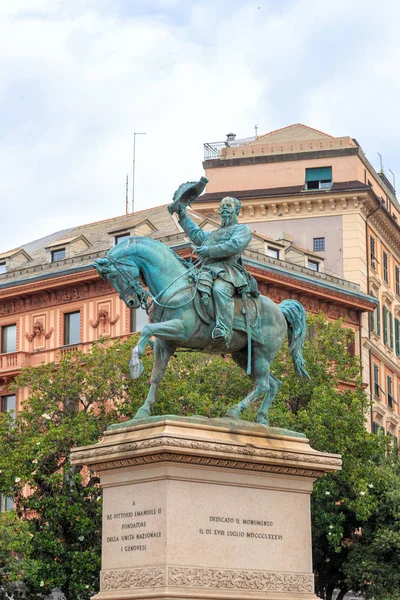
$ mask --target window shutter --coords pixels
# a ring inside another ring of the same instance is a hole
[[[380,303],[378,299],[378,302],[376,312],[377,330],[377,335],[380,336],[381,334],[381,329],[380,310]]]
[[[375,311],[374,311],[370,313],[370,327],[371,331],[375,331]]]
[[[388,343],[388,339],[387,320],[387,309],[385,305],[383,307],[383,322],[384,340],[384,344],[386,344]]]
[[[332,180],[332,167],[323,167],[319,168],[312,168],[306,169],[306,182],[317,181],[328,180]]]
[[[377,422],[374,421],[373,423],[372,432],[375,434],[379,433],[378,432],[379,427]]]
[[[400,354],[400,341],[399,337],[400,333],[399,326],[399,321],[396,317],[394,321],[395,329],[395,351],[397,356],[399,356]]]
[[[393,317],[392,312],[389,312],[389,322],[390,340],[390,348],[394,349],[392,348],[394,347],[393,340]]]

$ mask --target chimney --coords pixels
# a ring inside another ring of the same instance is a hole
[[[294,236],[292,234],[285,232],[281,232],[283,233],[279,233],[276,237],[276,240],[282,243],[287,247],[288,247],[292,244],[294,240]]]
[[[227,134],[226,135],[226,143],[229,144],[229,142],[234,142],[236,137],[236,134],[234,133],[229,133]]]

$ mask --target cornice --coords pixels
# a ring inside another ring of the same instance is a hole
[[[318,282],[312,283],[297,273],[283,273],[276,270],[272,271],[272,267],[265,266],[265,271],[260,268],[253,265],[245,260],[246,265],[249,267],[249,271],[261,281],[268,283],[278,283],[300,293],[305,292],[311,293],[326,301],[328,298],[341,304],[364,311],[372,312],[376,307],[376,300],[370,300],[366,297],[363,299],[351,292],[334,290],[328,281],[326,284]]]
[[[50,274],[48,278],[44,279],[34,279],[33,281],[29,279],[26,283],[21,283],[0,289],[0,300],[3,298],[10,298],[14,296],[18,296],[36,292],[46,291],[60,287],[63,287],[72,283],[76,283],[100,280],[99,276],[93,267],[88,267],[78,272],[70,273],[63,275],[58,272]]]
[[[349,148],[330,149],[305,152],[295,152],[283,154],[273,154],[256,156],[238,157],[227,159],[210,159],[203,161],[203,169],[210,169],[228,167],[234,167],[246,165],[250,165],[294,161],[336,157],[340,156],[359,155],[359,147]]]
[[[310,453],[295,451],[275,450],[264,448],[259,448],[249,444],[244,445],[213,442],[162,435],[158,437],[137,441],[104,445],[71,451],[71,462],[76,465],[85,464],[97,472],[137,465],[153,464],[161,462],[177,462],[181,464],[200,465],[264,472],[303,476],[315,478],[326,472],[340,469],[342,461],[338,457],[315,452]]]
[[[399,358],[395,357],[394,350],[391,350],[396,361],[383,352],[380,348],[369,339],[368,338],[364,338],[363,344],[365,348],[371,351],[378,359],[389,367],[389,369],[396,373],[399,378],[400,376],[400,363]]]
[[[112,294],[116,296],[116,292],[112,286],[96,276],[87,282],[87,278],[82,281],[71,279],[69,287],[65,287],[66,280],[64,278],[64,286],[57,286],[61,289],[54,288],[50,290],[34,289],[31,294],[26,293],[20,295],[15,298],[0,298],[0,317],[11,315],[58,305],[61,305],[73,302],[80,302],[87,298],[95,297]]]

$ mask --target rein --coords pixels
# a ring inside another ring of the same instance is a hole
[[[197,292],[198,286],[198,282],[197,278],[192,296],[189,300],[182,304],[173,306],[173,305],[164,304],[158,301],[158,298],[162,296],[174,283],[184,276],[189,275],[190,278],[192,272],[201,260],[199,259],[193,263],[190,263],[189,271],[179,275],[162,290],[154,296],[137,281],[133,279],[123,290],[120,295],[120,298],[124,301],[127,294],[132,290],[138,296],[140,307],[144,309],[148,313],[153,303],[163,308],[182,308],[192,302]],[[119,261],[116,261],[112,256],[107,256],[107,259],[112,263],[116,270],[122,277],[130,281],[130,274]],[[152,299],[149,302],[148,298]],[[192,260],[193,251],[191,258]]]

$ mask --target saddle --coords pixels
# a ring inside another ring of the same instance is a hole
[[[237,293],[234,297],[235,311],[234,309],[233,329],[247,333],[249,327],[252,339],[261,343],[262,341],[260,334],[260,321],[259,299],[252,296],[246,292],[244,301]],[[199,286],[193,302],[195,310],[200,319],[207,324],[215,323],[215,310],[212,296],[207,297],[208,302],[204,303],[202,293]],[[245,308],[246,314],[243,311]]]

